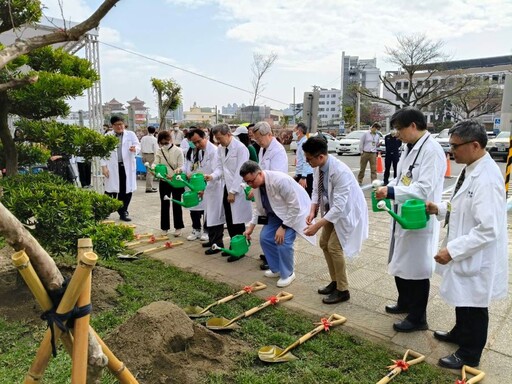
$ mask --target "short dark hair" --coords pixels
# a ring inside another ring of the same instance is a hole
[[[308,130],[307,126],[304,123],[300,122],[296,125],[296,128],[300,130],[303,134],[306,134]]]
[[[251,160],[247,160],[249,161],[244,162],[240,168],[239,174],[242,177],[246,176],[247,174],[254,173],[258,172],[262,170],[259,164],[258,163]]]
[[[414,123],[419,130],[426,130],[427,126],[426,119],[424,115],[419,109],[412,107],[408,106],[401,109],[395,112],[392,116],[390,120],[390,125],[395,128],[399,130],[407,127]]]
[[[186,135],[189,140],[196,134],[202,139],[206,136],[206,133],[201,129],[195,128],[190,130],[189,130]]]
[[[147,129],[149,134],[154,134],[156,130],[156,128],[152,126],[148,126],[148,128]]]
[[[479,143],[482,148],[486,147],[488,139],[487,133],[484,127],[478,121],[471,119],[467,120],[464,120],[457,123],[451,128],[449,130],[449,134],[457,136],[461,138],[465,142],[470,142],[475,141]]]
[[[316,157],[322,154],[327,155],[328,153],[328,145],[326,140],[322,137],[315,136],[308,138],[304,144],[303,144],[302,148],[304,152]]]
[[[112,125],[120,121],[123,122],[124,122],[124,118],[122,116],[114,115],[116,116],[112,116],[110,120],[111,125]]]
[[[372,124],[371,128],[375,127],[377,130],[380,130],[382,127],[380,123],[375,122],[375,123]]]

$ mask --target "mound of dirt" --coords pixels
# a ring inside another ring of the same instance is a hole
[[[159,301],[142,308],[130,319],[107,337],[106,342],[116,355],[138,379],[140,383],[152,384],[161,383],[178,383],[182,384],[197,383],[210,372],[229,371],[233,366],[233,358],[240,353],[247,350],[248,346],[225,335],[219,335],[213,332],[189,319],[182,309],[170,302]]]

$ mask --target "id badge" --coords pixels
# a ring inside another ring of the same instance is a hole
[[[411,179],[407,174],[402,176],[401,181],[403,185],[408,186],[411,184],[412,179]]]

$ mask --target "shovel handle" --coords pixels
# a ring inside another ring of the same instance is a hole
[[[323,331],[325,328],[324,324],[321,324],[306,334],[301,337],[292,344],[283,350],[276,358],[284,355],[294,348],[298,346],[317,334]],[[346,318],[337,314],[332,314],[327,320],[330,326],[340,325],[346,322]]]
[[[160,250],[167,249],[173,247],[177,245],[181,245],[184,243],[181,241],[177,241],[175,242],[171,242],[171,247],[167,246],[168,245],[163,245],[156,247],[150,248],[140,252],[142,253],[140,254],[145,254]]]
[[[273,304],[273,299],[268,299],[268,300],[261,304],[243,313],[232,320],[231,319],[230,324],[241,319],[245,317],[248,317],[266,307]],[[290,300],[293,298],[293,294],[282,291],[276,295],[277,302],[275,304],[286,301]]]
[[[419,353],[412,350],[407,350],[404,355],[402,360],[406,362],[409,366],[422,362],[425,358],[425,356],[420,354]],[[402,372],[402,368],[398,367],[396,367],[389,371],[387,375],[383,377],[380,381],[377,382],[377,384],[385,384],[389,383],[392,379]],[[406,360],[409,354],[410,355],[414,357],[415,357],[415,359],[408,361]]]
[[[462,369],[462,379],[465,380],[466,378],[466,372],[470,373],[471,374],[475,376],[466,381],[467,384],[472,384],[476,383],[480,381],[484,378],[485,374],[486,373],[482,371],[472,367],[465,365],[464,365]]]
[[[219,300],[212,304],[216,305],[220,304],[225,303],[231,300],[239,297],[247,293],[251,293],[243,289],[231,295],[226,297]],[[267,287],[266,285],[260,282],[255,282],[249,286],[252,290],[253,291],[258,291],[263,289]]]

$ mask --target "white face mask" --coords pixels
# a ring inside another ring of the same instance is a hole
[[[172,129],[176,132],[178,131],[178,128],[176,127]]]

